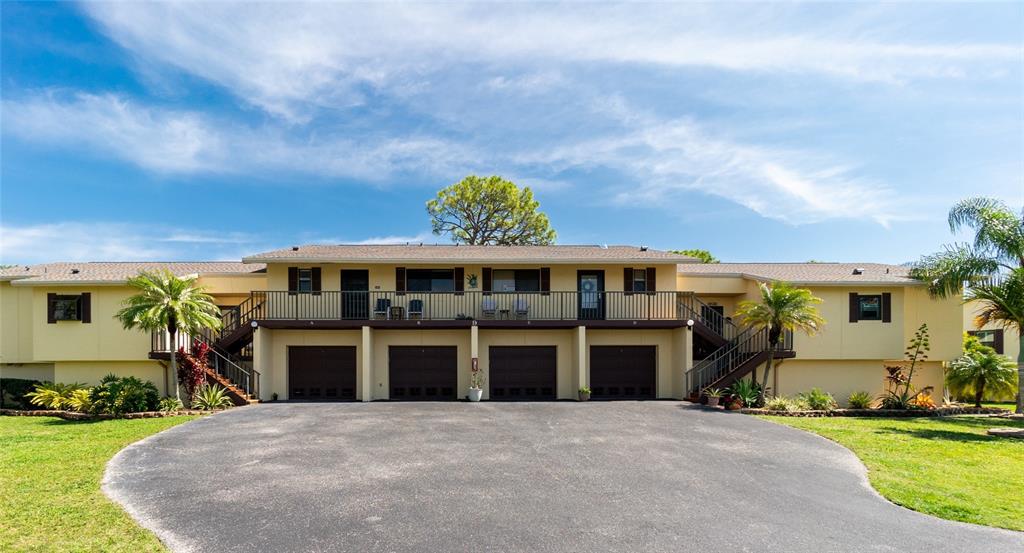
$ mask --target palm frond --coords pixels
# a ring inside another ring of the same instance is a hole
[[[1018,333],[1024,332],[1024,268],[1014,270],[1004,277],[991,279],[976,284],[969,289],[966,295],[967,301],[977,301],[981,304],[974,321],[978,328],[991,324],[999,326],[1005,329],[1016,329]]]
[[[176,327],[186,332],[192,333],[202,328],[219,328],[221,322],[219,311],[212,297],[201,287],[195,285],[196,278],[180,278],[167,271],[141,272],[126,283],[137,292],[122,302],[122,307],[115,315],[125,329],[139,329],[149,331],[168,329],[173,322]]]
[[[1004,262],[1024,266],[1024,213],[1018,215],[1003,202],[994,198],[976,197],[960,201],[951,208],[948,219],[951,231],[956,232],[965,226],[975,231],[974,249]]]
[[[739,304],[735,315],[743,324],[754,327],[790,331],[801,331],[809,335],[815,335],[826,322],[815,306],[823,301],[812,294],[810,290],[797,288],[785,282],[759,283],[760,301],[744,301]]]
[[[997,274],[1002,267],[998,261],[986,256],[975,248],[966,244],[954,244],[945,247],[945,251],[924,257],[911,268],[910,277],[927,283],[929,292],[933,296],[943,298],[959,294],[963,291],[964,283],[976,283]]]

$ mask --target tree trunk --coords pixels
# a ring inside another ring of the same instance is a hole
[[[771,372],[774,359],[774,354],[775,346],[771,344],[769,347],[767,360],[765,369],[761,384],[761,388],[759,391],[758,401],[760,406],[764,405],[765,401],[767,383]]]
[[[1016,413],[1020,414],[1024,414],[1024,328],[1019,328],[1019,351],[1017,359],[1018,379],[1018,391],[1016,401]]]
[[[177,360],[176,362],[177,351],[174,347],[176,344],[176,329],[170,328],[168,330],[170,341],[170,368],[174,382],[175,394],[176,399],[180,402],[181,401],[177,368]]]
[[[975,383],[975,408],[981,408],[982,399],[983,399],[985,383],[985,379],[983,377],[978,379]]]

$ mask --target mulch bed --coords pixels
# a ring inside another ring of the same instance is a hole
[[[945,407],[933,409],[894,410],[872,409],[838,409],[830,411],[815,410],[803,411],[773,411],[761,408],[743,408],[738,411],[747,414],[795,417],[939,417],[955,415],[1002,415],[1006,413],[1004,409],[990,408],[960,407]]]
[[[211,411],[188,410],[184,410],[172,412],[147,412],[127,413],[123,415],[117,416],[109,414],[94,414],[57,410],[28,410],[0,409],[0,416],[39,416],[56,417],[68,420],[104,420],[121,418],[128,419],[157,418],[188,415],[204,415],[211,414]]]

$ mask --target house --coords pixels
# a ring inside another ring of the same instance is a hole
[[[0,377],[93,383],[107,373],[134,374],[157,384],[166,393],[174,388],[165,367],[172,351],[198,338],[214,346],[213,370],[241,394],[268,400],[455,400],[466,396],[474,366],[484,374],[484,399],[573,399],[584,385],[599,399],[682,398],[707,386],[723,386],[763,370],[767,333],[741,327],[731,318],[739,301],[756,298],[758,282],[782,279],[807,287],[825,300],[820,309],[829,324],[815,337],[787,335],[774,354],[782,362],[770,385],[780,393],[793,394],[816,386],[843,398],[854,390],[882,392],[885,361],[900,361],[907,340],[922,321],[930,324],[932,355],[914,381],[942,390],[941,364],[958,356],[963,316],[958,301],[934,300],[901,267],[867,264],[702,264],[683,255],[632,246],[308,245],[250,255],[238,263],[55,263],[5,269],[0,274]],[[173,345],[166,334],[125,331],[112,316],[131,292],[124,283],[128,277],[157,267],[198,278],[222,308],[223,329],[193,337],[180,335]]]

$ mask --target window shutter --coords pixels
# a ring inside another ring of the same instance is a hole
[[[465,280],[464,267],[455,267],[454,270],[454,292],[463,292],[464,290]]]
[[[656,268],[652,267],[648,267],[646,270],[646,288],[648,292],[656,292]]]
[[[882,311],[882,323],[889,323],[892,321],[891,304],[891,293],[882,293],[882,303],[881,307]]]
[[[633,269],[629,267],[625,267],[623,275],[623,290],[628,293],[633,291]]]
[[[322,273],[320,267],[312,267],[311,270],[311,290],[314,292],[320,292],[322,283]]]
[[[489,267],[482,267],[482,291],[485,293],[490,293],[492,290],[492,269]]]
[[[992,332],[994,333],[993,347],[998,354],[1004,354],[1004,329],[997,329]]]
[[[546,267],[542,267],[540,270],[540,274],[539,278],[540,282],[540,290],[547,295],[550,291],[550,268]]]
[[[858,322],[859,318],[859,305],[858,294],[852,291],[849,295],[849,322],[854,323]]]
[[[91,293],[82,293],[80,297],[80,319],[82,323],[91,323]]]
[[[406,288],[406,269],[403,267],[396,267],[395,272],[395,291],[399,293],[404,293]]]
[[[298,289],[298,267],[288,267],[288,292],[295,293]]]
[[[57,294],[53,293],[47,293],[47,324],[56,324],[55,313],[54,313],[56,298]]]

